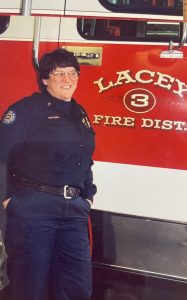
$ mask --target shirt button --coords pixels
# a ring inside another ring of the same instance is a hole
[[[80,147],[83,147],[83,144],[80,144]]]
[[[79,161],[78,163],[79,167],[81,164]]]

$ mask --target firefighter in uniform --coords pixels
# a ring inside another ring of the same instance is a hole
[[[2,204],[6,212],[6,219],[5,244],[8,257],[8,274],[10,282],[8,293],[8,300],[47,300],[49,282],[53,292],[52,300],[85,300],[90,299],[92,278],[90,250],[87,224],[91,205],[97,187],[93,184],[92,165],[92,157],[94,149],[94,132],[84,109],[72,97],[77,86],[80,68],[76,58],[73,54],[64,49],[57,49],[49,53],[44,54],[39,63],[39,74],[43,87],[43,91],[24,98],[11,106],[5,113],[0,123],[0,137],[1,143],[0,152],[1,182],[0,189]]]

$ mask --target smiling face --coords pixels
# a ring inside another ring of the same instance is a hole
[[[47,90],[51,95],[60,100],[70,101],[74,92],[76,89],[78,81],[78,74],[74,67],[58,67],[52,71],[49,75],[49,79],[43,79],[42,81],[44,85],[45,85]]]

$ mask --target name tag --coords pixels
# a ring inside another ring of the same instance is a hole
[[[48,119],[59,119],[61,117],[59,116],[48,116]]]

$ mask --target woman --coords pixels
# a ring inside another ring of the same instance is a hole
[[[87,225],[88,218],[96,187],[93,183],[92,169],[92,156],[94,149],[94,132],[85,111],[72,97],[78,83],[80,68],[76,56],[64,49],[57,49],[52,52],[44,54],[39,63],[39,76],[43,86],[43,93],[36,93],[19,101],[11,106],[5,114],[0,124],[0,136],[3,146],[0,150],[1,178],[2,185],[1,192],[2,203],[6,211],[7,219],[5,242],[6,249],[8,256],[8,275],[10,280],[9,295],[8,300],[47,300],[47,287],[52,281],[53,300],[61,300],[65,299],[78,300],[90,299],[91,293],[91,263]]]

